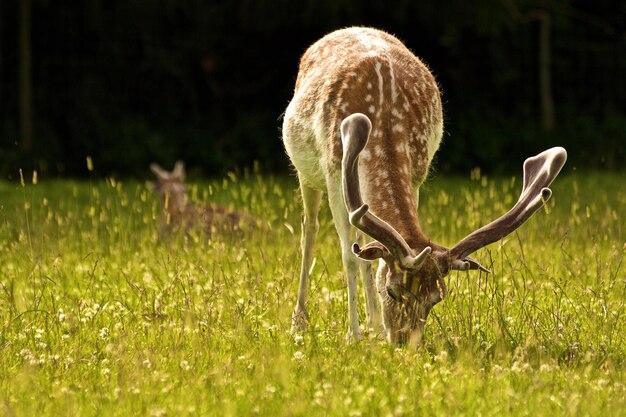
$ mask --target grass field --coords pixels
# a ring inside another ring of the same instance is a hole
[[[448,275],[449,297],[433,309],[426,326],[425,345],[416,351],[395,348],[374,338],[346,345],[347,305],[338,242],[327,208],[323,210],[308,305],[312,324],[302,339],[289,335],[290,317],[295,300],[299,262],[300,207],[293,179],[254,175],[231,175],[222,180],[190,184],[191,200],[222,202],[258,215],[260,228],[239,236],[205,236],[201,233],[181,234],[159,241],[160,205],[145,183],[92,181],[0,182],[0,416],[227,416],[268,415],[394,416],[411,415],[617,416],[625,414],[626,307],[626,176],[618,174],[577,174],[570,171],[556,179],[548,206],[510,237],[474,254],[493,274],[459,272]],[[495,218],[512,205],[522,184],[520,178],[489,179],[474,172],[473,179],[433,177],[423,188],[420,213],[423,230],[436,242],[451,245],[473,229]]]

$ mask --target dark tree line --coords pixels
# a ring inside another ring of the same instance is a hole
[[[465,171],[477,165],[489,170],[516,170],[522,157],[558,143],[569,148],[571,164],[583,168],[623,169],[626,120],[626,2],[615,0],[488,0],[477,2],[450,0],[428,2],[405,0],[392,2],[345,0],[294,1],[290,0],[84,0],[11,0],[0,3],[0,172],[4,178],[15,176],[18,168],[36,169],[46,175],[85,175],[85,157],[90,156],[101,175],[142,175],[152,160],[168,165],[178,158],[209,175],[259,160],[264,170],[285,171],[288,165],[280,142],[280,117],[292,93],[299,56],[312,42],[333,29],[353,25],[375,26],[395,34],[429,65],[442,87],[447,133],[436,165],[440,171]]]

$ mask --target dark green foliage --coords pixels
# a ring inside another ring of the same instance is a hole
[[[96,175],[148,175],[146,167],[152,160],[169,166],[178,158],[206,174],[219,174],[235,166],[250,165],[257,159],[267,171],[286,171],[288,167],[280,139],[281,115],[292,94],[299,57],[308,45],[331,30],[351,25],[370,25],[394,33],[427,62],[442,86],[447,132],[436,170],[464,172],[478,165],[486,170],[516,172],[523,157],[557,143],[568,148],[573,166],[620,169],[626,156],[623,145],[626,122],[626,36],[623,23],[626,18],[626,3],[619,1],[512,0],[421,2],[402,0],[391,5],[381,1],[331,0],[300,2],[281,0],[231,0],[85,1],[81,2],[32,0],[33,152],[21,152],[17,82],[19,56],[14,43],[19,27],[16,1],[0,3],[0,175],[15,178],[18,168],[39,170],[43,175],[87,175],[85,157],[92,156]],[[538,22],[515,16],[532,16],[537,9],[548,12],[551,18],[551,63],[556,129],[542,130],[538,76]]]

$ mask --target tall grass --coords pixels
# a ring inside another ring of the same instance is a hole
[[[339,247],[328,209],[323,210],[309,297],[310,329],[302,338],[289,335],[290,316],[295,300],[299,262],[300,207],[294,180],[246,173],[189,185],[192,201],[216,202],[252,212],[259,220],[259,229],[242,234],[205,236],[200,230],[159,239],[160,203],[145,184],[110,180],[102,182],[47,181],[39,184],[0,182],[0,415],[32,416],[63,415],[344,415],[621,415],[626,407],[625,362],[626,236],[626,178],[616,174],[570,174],[555,180],[553,199],[516,233],[474,255],[494,273],[452,273],[448,278],[449,297],[434,308],[428,320],[424,346],[415,352],[394,348],[372,337],[351,345],[345,343],[347,307]],[[475,171],[470,178],[433,178],[421,189],[420,215],[423,229],[434,241],[449,245],[507,210],[517,198],[521,178],[488,179]]]

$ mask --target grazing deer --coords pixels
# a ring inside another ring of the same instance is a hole
[[[369,327],[376,331],[383,330],[391,343],[415,345],[421,339],[425,321],[432,307],[446,296],[445,277],[450,270],[488,270],[467,255],[508,235],[532,215],[552,195],[549,186],[565,163],[566,153],[563,148],[552,148],[526,160],[521,195],[514,207],[500,218],[471,233],[450,249],[430,241],[422,232],[417,214],[419,190],[441,141],[443,120],[439,88],[429,69],[396,38],[379,30],[358,27],[334,31],[313,44],[301,58],[293,99],[286,109],[283,127],[283,139],[286,150],[297,171],[304,210],[301,241],[302,257],[298,298],[292,318],[292,331],[304,332],[308,319],[306,304],[308,273],[312,260],[312,251],[318,228],[317,217],[323,191],[327,192],[333,219],[341,241],[342,257],[347,279],[349,318],[348,338],[360,339],[360,328],[357,313],[357,269],[363,274]],[[374,240],[364,246],[354,242],[351,225]],[[369,261],[379,260],[375,286]],[[382,307],[382,325],[379,303]]]
[[[150,164],[150,168],[157,178],[157,182],[154,186],[154,191],[161,196],[163,207],[163,217],[161,227],[161,235],[171,229],[181,228],[186,231],[194,227],[203,227],[209,234],[215,231],[226,232],[240,231],[242,227],[251,226],[254,222],[254,217],[247,213],[233,210],[217,205],[211,205],[195,206],[189,202],[185,185],[185,170],[183,161],[177,161],[172,172],[168,172],[155,163]]]

